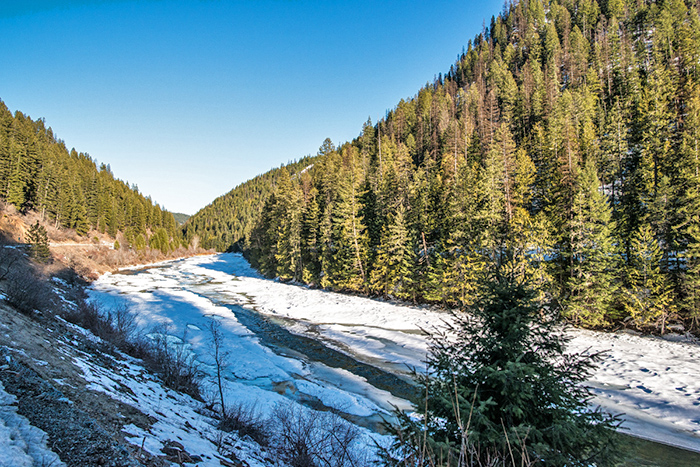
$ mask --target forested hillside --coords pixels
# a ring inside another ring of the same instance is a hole
[[[81,236],[86,235],[91,228],[115,237],[121,231],[130,246],[138,250],[148,246],[166,252],[178,247],[182,241],[182,234],[172,214],[139,193],[137,188],[115,178],[109,167],[103,164],[98,168],[95,161],[87,154],[67,149],[64,143],[54,135],[52,129],[46,127],[42,119],[34,120],[18,111],[13,115],[4,103],[0,100],[0,199],[15,206],[19,211],[37,210],[45,220],[53,221],[56,226],[74,229]]]
[[[185,238],[189,241],[196,236],[203,247],[208,249],[212,248],[218,251],[226,251],[232,249],[238,242],[247,237],[260,217],[264,204],[274,189],[277,179],[282,171],[300,172],[312,164],[315,158],[305,157],[300,160],[290,163],[284,169],[274,169],[245,182],[226,194],[220,197],[188,219],[184,227]]]
[[[375,125],[368,122],[358,138],[335,149],[327,140],[316,157],[270,172],[240,186],[194,216],[186,226],[188,236],[198,235],[205,246],[224,250],[238,243],[263,273],[331,288],[454,305],[469,304],[474,298],[476,278],[487,262],[511,263],[552,294],[572,322],[593,327],[619,322],[664,332],[669,323],[680,321],[697,330],[700,320],[700,2],[689,0],[648,1],[616,0],[531,0],[511,3],[466,48],[454,65],[408,100],[402,101]]]

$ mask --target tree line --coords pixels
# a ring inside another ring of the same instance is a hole
[[[469,44],[448,71],[423,87],[413,98],[401,101],[377,123],[366,122],[358,138],[337,148],[327,139],[316,156],[276,169],[243,184],[194,216],[185,227],[187,236],[199,235],[205,247],[242,249],[254,265],[267,275],[330,288],[457,306],[469,305],[476,299],[476,278],[488,263],[511,263],[560,304],[567,319],[582,326],[601,327],[623,322],[644,329],[665,332],[669,324],[681,322],[696,331],[700,322],[700,6],[696,1],[568,0],[530,0],[510,3]]]
[[[21,212],[32,210],[39,212],[44,220],[52,222],[57,227],[74,229],[79,235],[86,236],[91,229],[116,237],[118,232],[123,233],[128,245],[122,246],[143,249],[147,246],[167,253],[183,244],[182,232],[171,213],[165,210],[138,191],[137,187],[115,178],[109,166],[104,164],[99,165],[87,154],[67,149],[65,143],[56,137],[50,127],[46,127],[43,119],[33,119],[19,111],[12,114],[4,103],[0,100],[0,199],[14,206]]]

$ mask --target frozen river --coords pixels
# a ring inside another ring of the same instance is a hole
[[[125,301],[136,315],[140,327],[147,331],[163,325],[173,340],[183,343],[209,371],[213,372],[209,326],[213,319],[220,323],[229,357],[226,367],[225,397],[227,402],[253,406],[262,413],[270,412],[280,401],[290,401],[318,409],[332,410],[369,429],[373,429],[380,418],[389,416],[393,406],[408,408],[412,387],[408,373],[410,367],[421,368],[427,350],[427,338],[423,331],[438,328],[449,315],[426,307],[414,307],[323,291],[264,279],[239,254],[220,254],[175,261],[117,274],[105,274],[93,284],[93,297],[108,307]],[[610,350],[590,382],[597,395],[595,402],[614,413],[624,413],[627,429],[637,436],[700,451],[700,347],[695,344],[620,333],[608,334],[575,330],[571,350]]]

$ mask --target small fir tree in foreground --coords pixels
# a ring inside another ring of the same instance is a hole
[[[417,421],[400,412],[398,425],[391,428],[396,440],[393,446],[383,453],[388,465],[437,466],[530,465],[575,466],[612,465],[616,456],[612,432],[619,423],[617,418],[588,406],[593,393],[583,384],[600,356],[565,353],[567,339],[557,327],[557,316],[551,309],[535,301],[536,294],[521,279],[501,270],[494,274],[485,285],[481,297],[461,313],[455,315],[454,326],[447,332],[433,336],[427,363],[427,374],[416,376],[424,395],[423,420]]]
[[[37,222],[31,226],[27,233],[27,241],[30,245],[30,256],[35,260],[42,263],[47,263],[51,259],[51,255],[49,247],[48,236],[45,228]]]

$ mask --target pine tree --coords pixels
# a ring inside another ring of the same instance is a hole
[[[16,143],[10,146],[10,151],[11,165],[6,198],[8,202],[12,204],[19,209],[23,209],[27,200],[26,195],[27,185],[26,180],[28,168],[26,162],[27,158],[24,149]]]
[[[357,148],[346,148],[343,152],[344,166],[340,172],[335,188],[336,198],[332,206],[332,214],[329,220],[330,233],[328,253],[329,265],[327,269],[329,285],[342,289],[355,290],[363,290],[368,277],[367,262],[368,253],[367,249],[368,237],[361,215],[362,209],[360,202],[363,196],[361,189],[362,179],[360,169],[355,162],[358,156]]]
[[[318,191],[315,187],[310,187],[305,197],[304,208],[302,215],[301,227],[302,255],[302,281],[308,284],[317,282],[320,270],[319,255],[320,251],[319,236],[319,211],[317,195]]]
[[[565,350],[567,339],[556,327],[557,318],[551,309],[536,301],[536,292],[511,273],[497,270],[483,286],[483,295],[473,304],[455,316],[455,324],[451,331],[433,336],[425,375],[416,376],[426,398],[425,421],[414,421],[399,414],[400,425],[393,428],[398,443],[393,447],[406,457],[392,460],[397,465],[491,465],[495,461],[510,465],[529,465],[528,461],[540,461],[546,465],[563,466],[613,465],[615,458],[613,429],[618,423],[615,417],[588,406],[593,393],[583,384],[600,355],[567,354]],[[392,458],[392,452],[385,452],[387,458]]]
[[[682,304],[689,320],[691,329],[696,330],[700,327],[700,226],[696,222],[686,230],[689,237],[689,241],[686,252],[683,255],[686,262],[686,270],[682,279],[684,298]]]
[[[685,270],[681,275],[680,280],[683,297],[683,307],[692,329],[697,329],[700,325],[700,86],[694,85],[691,90],[681,146],[678,156],[676,180],[677,196],[676,202],[679,207],[675,210],[679,223],[672,228],[682,234],[683,253],[678,256],[685,260]]]
[[[594,327],[604,325],[614,300],[616,278],[614,272],[615,261],[613,240],[611,234],[614,227],[611,221],[611,213],[606,198],[599,190],[599,182],[592,160],[588,160],[582,173],[578,191],[574,198],[572,223],[568,226],[572,239],[571,245],[574,262],[570,278],[567,285],[570,294],[566,302],[565,316],[576,324]]]
[[[44,226],[39,224],[39,220],[31,226],[27,233],[27,241],[30,245],[30,256],[35,260],[42,263],[48,263],[51,259],[51,255],[49,245],[47,232]]]
[[[649,225],[643,225],[632,239],[630,267],[628,273],[630,287],[626,291],[625,309],[637,327],[643,328],[652,326],[664,333],[669,319],[675,317],[676,307],[673,290],[666,276],[661,272],[660,263],[663,255],[657,240],[654,236]]]
[[[433,289],[433,297],[451,305],[464,306],[473,302],[476,290],[476,279],[483,270],[483,257],[479,252],[479,230],[471,222],[477,210],[478,172],[474,165],[469,165],[462,159],[457,166],[457,171],[453,179],[447,181],[444,190],[444,218],[442,222],[446,238],[439,242],[439,253],[432,256],[433,266],[430,277]]]
[[[294,280],[301,279],[302,274],[301,251],[301,230],[302,198],[298,184],[291,179],[290,175],[286,170],[282,170],[277,185],[275,198],[277,202],[273,212],[276,224],[275,236],[276,240],[275,251],[276,269],[276,275],[283,279],[289,279]]]
[[[377,256],[371,275],[371,290],[386,297],[391,296],[401,298],[413,298],[412,276],[414,254],[411,241],[405,221],[405,209],[403,205],[399,205],[389,221],[385,226]]]

